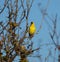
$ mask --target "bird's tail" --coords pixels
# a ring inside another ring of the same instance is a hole
[[[29,32],[29,38],[31,39],[34,35],[35,34],[30,34]]]

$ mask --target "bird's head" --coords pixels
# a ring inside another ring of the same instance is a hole
[[[31,22],[31,25],[34,25],[34,22]]]
[[[30,23],[33,24],[33,22]]]

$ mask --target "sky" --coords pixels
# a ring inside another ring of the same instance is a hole
[[[39,52],[37,51],[37,52],[34,52],[36,56],[36,54],[40,54],[42,58],[41,58],[41,60],[39,58],[35,58],[35,57],[28,57],[29,60],[29,62],[44,62],[45,61],[45,57],[47,57],[49,53],[49,50],[51,50],[51,54],[53,55],[49,56],[49,58],[47,62],[53,62],[54,60],[53,60],[55,56],[55,58],[58,59],[58,50],[56,52],[54,51],[55,50],[55,46],[54,45],[48,45],[49,46],[45,45],[46,43],[53,43],[49,35],[49,32],[48,29],[49,29],[48,25],[46,23],[47,20],[52,27],[53,25],[50,19],[48,19],[48,17],[46,17],[46,19],[43,20],[43,22],[42,22],[42,28],[40,30],[38,34],[35,34],[35,36],[33,37],[32,41],[34,42],[33,48],[41,47],[40,51]],[[39,30],[39,27],[41,25],[41,21],[42,21],[42,15],[38,6],[39,3],[41,3],[41,5],[40,6],[41,8],[45,8],[47,4],[48,0],[34,0],[34,2],[30,11],[30,14],[29,14],[29,24],[31,21],[34,21],[35,24],[36,26],[36,33]],[[57,21],[57,34],[60,34],[60,29],[59,29],[59,26],[60,26],[60,21],[59,20],[60,20],[60,0],[49,0],[49,3],[47,7],[47,13],[48,13],[48,15],[52,18],[54,18],[56,14],[59,16],[57,18],[58,21]],[[5,22],[4,20],[6,20],[6,18],[4,17],[7,16],[7,12],[5,12],[6,11],[6,9],[4,11],[5,16],[3,14],[0,15],[0,21],[4,21]],[[0,2],[0,6],[3,5],[3,1],[0,0],[1,2]],[[14,61],[14,62],[16,62],[16,60],[18,59],[18,56],[17,59]],[[39,46],[42,45],[42,46]],[[30,60],[30,59],[32,59]],[[56,61],[57,62],[57,60]],[[59,39],[60,40],[60,39]],[[42,59],[43,59],[43,60]],[[41,60],[42,60],[42,61]]]

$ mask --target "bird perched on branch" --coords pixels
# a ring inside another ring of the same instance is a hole
[[[34,35],[36,31],[36,28],[34,22],[31,22],[29,29],[29,36],[31,39]]]

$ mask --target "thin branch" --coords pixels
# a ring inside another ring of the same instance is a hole
[[[5,0],[4,7],[1,9],[0,14],[4,11],[5,8],[8,3],[9,0]]]

